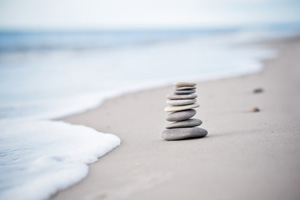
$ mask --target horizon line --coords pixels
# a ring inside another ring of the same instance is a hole
[[[176,31],[195,30],[193,31],[202,30],[222,30],[245,29],[250,29],[273,28],[285,27],[294,28],[300,28],[300,21],[285,23],[257,24],[253,24],[231,25],[215,25],[207,26],[209,25],[195,26],[172,26],[166,27],[168,26],[138,27],[72,27],[68,28],[58,27],[47,27],[49,28],[44,27],[40,28],[34,27],[0,27],[0,32],[79,32],[96,31],[94,32],[100,31],[104,32],[121,31],[127,32],[134,31]]]

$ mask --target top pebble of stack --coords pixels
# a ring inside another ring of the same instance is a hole
[[[196,86],[196,83],[190,82],[176,82],[172,85],[179,87],[192,87]]]

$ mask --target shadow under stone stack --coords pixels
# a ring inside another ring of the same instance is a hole
[[[171,112],[167,115],[166,120],[172,122],[165,127],[167,128],[162,135],[163,139],[168,140],[177,140],[193,138],[198,138],[203,137],[207,135],[207,131],[204,129],[196,127],[201,125],[202,121],[198,119],[192,118],[196,113],[195,107],[196,108],[200,106],[196,102],[197,95],[195,94],[196,90],[196,83],[188,82],[175,82],[174,85],[176,87],[173,95],[167,95],[168,100],[166,102],[169,106],[165,108],[165,112]]]

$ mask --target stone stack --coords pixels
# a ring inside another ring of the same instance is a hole
[[[203,137],[207,135],[207,131],[204,129],[196,127],[201,125],[202,121],[198,119],[192,118],[196,113],[195,107],[196,108],[200,106],[196,102],[197,95],[195,94],[196,90],[196,83],[188,82],[174,82],[175,89],[174,94],[166,96],[168,99],[166,103],[170,106],[165,108],[165,112],[171,112],[167,115],[166,120],[173,123],[167,125],[165,130],[162,135],[163,139],[168,140],[177,140],[193,138],[198,138]]]

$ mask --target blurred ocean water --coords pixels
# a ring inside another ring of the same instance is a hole
[[[0,78],[1,82],[0,89],[0,118],[55,118],[79,112],[97,106],[106,98],[129,91],[166,84],[176,80],[183,80],[187,79],[204,80],[255,72],[261,69],[260,59],[274,55],[274,52],[258,47],[233,47],[235,45],[272,37],[281,37],[292,32],[255,31],[251,32],[237,29],[227,29],[223,30],[182,30],[138,31],[62,32],[0,32]]]
[[[87,172],[86,163],[94,162],[99,157],[120,144],[120,139],[114,135],[101,133],[86,127],[70,125],[62,122],[49,121],[47,120],[69,115],[87,110],[99,105],[105,100],[125,93],[164,85],[181,80],[209,80],[257,72],[262,69],[261,60],[276,57],[276,51],[253,45],[249,46],[245,44],[262,40],[287,37],[298,34],[298,29],[293,27],[286,30],[279,28],[275,28],[250,30],[237,28],[223,29],[163,30],[98,31],[72,32],[0,32],[0,175],[1,179],[0,190],[0,198],[24,199],[26,191],[29,195],[27,199],[45,199],[58,190],[68,187],[83,178]],[[69,172],[62,181],[59,175],[69,170]],[[74,152],[80,142],[82,152]],[[39,193],[28,192],[33,186]],[[28,186],[31,181],[32,185]]]

